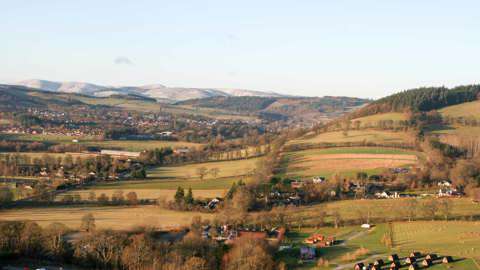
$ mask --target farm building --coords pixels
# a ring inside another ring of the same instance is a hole
[[[416,262],[416,261],[415,257],[408,257],[405,259],[405,263],[408,264],[412,264]]]
[[[401,264],[397,261],[393,261],[390,265],[390,269],[397,269],[401,267]]]
[[[453,260],[454,259],[450,256],[445,256],[444,258],[443,256],[442,263],[444,263],[446,264],[452,262]]]
[[[369,228],[374,227],[370,224],[363,224],[362,223],[361,228],[367,229],[371,229]]]
[[[438,196],[441,197],[449,197],[458,196],[462,196],[463,194],[456,189],[454,188],[441,188],[438,193]]]
[[[330,237],[318,234],[314,234],[303,241],[307,244],[315,244],[319,247],[331,246],[335,244],[335,238],[330,236]]]
[[[365,263],[358,263],[354,265],[354,270],[363,270],[365,265],[363,264]]]
[[[391,254],[388,258],[388,260],[394,262],[399,260],[399,256],[396,254]]]
[[[408,269],[411,270],[415,270],[419,269],[417,264],[411,264]]]
[[[374,263],[375,266],[382,266],[386,263],[381,259],[377,259]]]
[[[421,257],[421,253],[419,252],[414,252],[416,251],[412,252],[411,252],[409,256],[409,257],[413,257],[416,258]]]
[[[315,248],[313,247],[301,247],[300,250],[300,258],[303,260],[311,260],[315,259],[316,253]]]
[[[429,259],[425,259],[422,261],[422,265],[426,267],[428,267],[432,265],[432,261]]]
[[[448,180],[444,180],[437,183],[439,184],[436,184],[440,187],[451,187],[452,185],[452,181]]]
[[[324,177],[316,176],[318,177],[313,177],[312,180],[313,183],[316,184],[320,184],[324,182],[325,181],[325,177]]]

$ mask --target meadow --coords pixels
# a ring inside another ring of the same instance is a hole
[[[367,142],[380,144],[384,144],[393,143],[398,144],[402,143],[411,144],[414,142],[414,137],[410,133],[402,131],[398,132],[383,130],[379,130],[364,129],[360,130],[350,130],[345,134],[341,131],[335,131],[331,132],[321,133],[317,135],[310,133],[298,139],[292,140],[287,143],[287,145],[306,144],[331,143],[354,143]]]
[[[175,148],[193,147],[194,148],[203,146],[202,144],[179,141],[144,140],[102,140],[98,137],[87,136],[83,137],[63,135],[40,134],[36,135],[32,134],[0,134],[0,139],[16,140],[23,141],[31,141],[66,144],[76,144],[72,141],[75,139],[79,140],[78,144],[89,147],[97,147],[103,149],[110,149],[139,152],[145,150],[152,150],[156,148],[168,147]]]
[[[416,222],[398,222],[394,223],[394,246],[400,250],[409,251],[414,250],[435,252],[441,254],[446,254],[459,257],[480,259],[480,222],[458,221],[420,221]]]
[[[358,226],[348,226],[336,228],[331,227],[295,229],[287,233],[286,243],[293,245],[293,251],[278,254],[281,259],[293,261],[298,258],[299,247],[305,245],[302,241],[312,234],[320,234],[328,236],[334,236],[341,244],[317,249],[317,256],[329,261],[329,266],[316,267],[314,262],[308,263],[294,269],[326,270],[331,269],[353,269],[354,263],[361,262],[371,263],[376,259],[382,259],[386,261],[389,254],[397,254],[404,259],[411,251],[419,251],[424,254],[431,253],[453,256],[455,261],[447,266],[438,262],[427,269],[439,270],[443,269],[462,270],[467,269],[471,270],[478,269],[478,265],[474,260],[478,255],[464,250],[477,250],[480,246],[475,240],[471,241],[472,245],[466,248],[461,246],[461,242],[457,240],[459,235],[466,231],[478,231],[478,224],[473,222],[435,222],[428,221],[424,222],[395,223],[392,226],[396,243],[394,247],[387,247],[381,241],[387,231],[388,225],[384,223],[378,224],[370,229],[363,229]],[[409,269],[404,263],[400,269]],[[396,241],[404,241],[409,244],[398,243]],[[354,252],[362,249],[365,251],[359,253]],[[440,230],[444,235],[438,235]],[[440,237],[440,242],[435,240]]]
[[[200,181],[200,177],[197,171],[200,167],[205,169],[209,172],[203,177],[203,180],[215,179],[244,176],[250,174],[255,169],[256,165],[262,158],[251,158],[249,159],[244,159],[229,161],[223,161],[189,164],[178,166],[163,166],[152,169],[147,172],[149,178],[156,179],[173,179],[196,180]]]
[[[196,192],[202,193],[206,197],[212,197],[221,195],[235,183],[241,180],[248,183],[250,177],[248,174],[253,171],[261,158],[246,159],[231,161],[224,161],[189,164],[178,166],[169,166],[153,168],[147,171],[147,180],[107,182],[88,187],[91,190],[116,190],[121,189],[126,191],[145,192],[146,197],[156,196],[156,192],[161,192],[158,190],[168,190],[164,195],[171,197],[179,186],[185,188],[192,188]],[[201,181],[196,170],[199,168],[204,168],[207,173]],[[218,169],[216,174],[211,171]]]
[[[72,158],[89,158],[97,156],[97,154],[91,153],[76,153],[72,152],[62,153],[58,153],[38,152],[0,152],[0,158],[5,156],[6,155],[15,155],[28,157],[32,159],[38,158],[39,159],[45,158],[46,156],[57,159],[58,158],[62,158],[68,155],[72,156]]]
[[[335,213],[339,213],[343,220],[349,222],[358,220],[361,217],[368,211],[371,219],[386,219],[405,218],[407,209],[412,207],[407,205],[408,199],[391,199],[379,200],[373,199],[367,200],[364,199],[360,200],[344,200],[324,203],[320,204],[305,206],[296,209],[290,213],[292,220],[301,220],[306,224],[314,224],[318,218],[319,212],[323,211],[329,216],[326,221],[331,221],[331,216]],[[469,219],[480,214],[480,204],[474,203],[468,198],[454,198],[448,199],[451,205],[449,219]],[[417,218],[422,216],[422,212],[420,208],[421,203],[426,199],[416,199],[417,207],[415,214]],[[435,215],[439,219],[444,219],[440,212]]]
[[[102,149],[112,149],[128,151],[140,152],[144,150],[151,150],[164,147],[179,148],[189,147],[192,148],[201,147],[201,144],[187,142],[177,141],[171,141],[149,140],[116,140],[94,141],[82,141],[82,139],[79,143],[86,146],[94,147],[98,147]]]
[[[322,176],[329,177],[335,174],[339,174],[349,176],[354,174],[359,171],[366,172],[371,174],[378,173],[387,168],[408,166],[417,162],[418,157],[416,152],[393,148],[371,147],[340,147],[336,148],[315,149],[292,152],[285,153],[283,157],[285,169],[285,175],[292,177],[301,177]]]
[[[32,208],[25,208],[0,211],[0,220],[28,220],[37,222],[41,226],[47,226],[54,222],[61,222],[73,229],[78,229],[82,218],[86,214],[91,213],[94,215],[96,227],[100,229],[130,230],[140,226],[154,227],[160,229],[166,229],[181,226],[186,226],[190,224],[193,216],[200,216],[205,219],[212,219],[214,214],[183,212],[167,210],[156,206],[149,205],[147,206],[138,206],[134,207],[128,206],[116,206],[94,207],[88,206],[84,207],[76,206],[54,207]]]
[[[457,118],[459,117],[470,118],[474,118],[478,120],[480,120],[480,101],[474,101],[472,102],[462,103],[462,104],[451,106],[446,107],[439,110],[439,113],[444,117],[448,116],[449,117]]]
[[[351,121],[351,122],[355,122],[357,121],[361,122],[362,127],[363,126],[373,126],[377,124],[381,121],[386,121],[391,120],[395,122],[396,121],[402,121],[407,120],[407,115],[403,113],[400,113],[392,112],[390,113],[374,114],[374,115],[353,119]]]

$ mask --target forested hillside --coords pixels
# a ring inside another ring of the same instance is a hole
[[[396,112],[403,112],[408,111],[417,112],[434,110],[443,108],[449,106],[459,104],[476,100],[480,98],[480,85],[468,85],[464,86],[458,86],[453,88],[439,87],[419,88],[408,90],[380,99],[376,101],[352,115],[355,118],[379,113]]]

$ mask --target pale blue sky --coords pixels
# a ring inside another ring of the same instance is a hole
[[[34,78],[65,81],[86,81],[99,84],[120,85],[137,85],[159,83],[171,86],[242,88],[311,96],[338,95],[369,97],[380,97],[399,90],[420,86],[479,83],[480,77],[480,1],[406,0],[370,0],[344,1],[340,0],[292,1],[271,0],[167,1],[83,1],[48,0],[14,1],[0,0],[0,82],[11,82]]]

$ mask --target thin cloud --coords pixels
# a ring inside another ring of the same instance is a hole
[[[114,63],[118,65],[132,65],[134,64],[129,58],[121,56],[118,57],[114,59]]]

